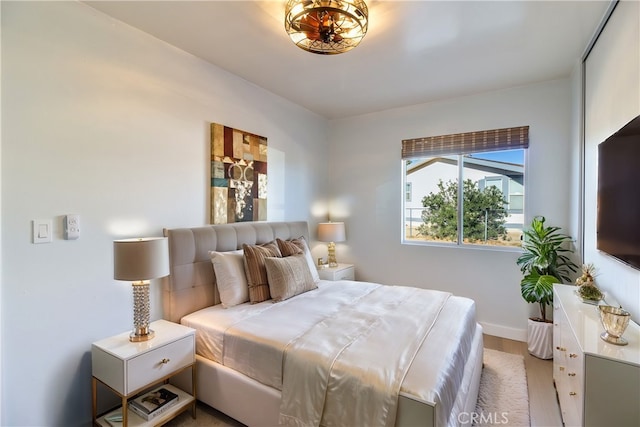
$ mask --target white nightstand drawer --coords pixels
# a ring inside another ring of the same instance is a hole
[[[127,361],[126,372],[127,370],[127,390],[130,392],[141,388],[193,363],[194,363],[194,335],[189,335],[179,340],[142,354]]]
[[[157,334],[151,340],[139,342],[130,342],[129,331],[92,343],[92,368],[93,376],[123,396],[128,396],[141,387],[195,362],[195,330],[179,324],[163,320],[159,320],[151,323],[151,328]],[[162,359],[169,359],[168,363],[161,364]]]
[[[334,280],[354,280],[354,270],[353,268],[349,268],[336,272],[334,275]]]
[[[343,280],[355,280],[354,265],[352,264],[338,264],[338,267],[325,267],[318,270],[319,277],[324,280],[330,280],[334,281]]]
[[[92,425],[110,427],[111,423],[104,418],[117,412],[122,414],[122,426],[127,427],[161,425],[190,408],[194,419],[196,415],[195,399],[196,395],[195,354],[195,330],[186,326],[161,319],[153,322],[149,325],[155,336],[148,340],[131,342],[129,331],[92,343]],[[191,390],[174,388],[181,400],[153,421],[145,422],[130,410],[122,411],[135,394],[162,382],[190,367],[191,371]],[[97,396],[98,383],[104,384],[121,397],[121,405],[109,413],[98,418]]]

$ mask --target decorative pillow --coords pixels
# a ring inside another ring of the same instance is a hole
[[[226,308],[240,304],[249,301],[249,293],[247,281],[244,268],[244,259],[242,251],[219,252],[213,251],[209,252],[213,266],[216,281],[222,305]]]
[[[317,288],[317,286],[313,279],[307,262],[303,253],[282,258],[269,257],[265,258],[265,265],[268,278],[269,288],[272,299],[276,302],[282,301],[292,297]]]
[[[285,241],[278,238],[277,237],[276,241],[280,251],[283,257],[286,257],[299,254],[304,254],[304,250],[299,241],[301,239],[294,239],[298,241],[295,242],[292,240]]]
[[[281,254],[276,243],[272,241],[263,245],[259,246],[243,244],[244,258],[244,265],[249,291],[249,302],[253,304],[270,299],[268,280],[264,261],[266,257],[281,257]]]
[[[316,266],[307,243],[302,235],[300,238],[284,241],[278,238],[276,241],[281,252],[282,256],[286,257],[302,253],[304,255],[314,282],[317,283],[320,279]]]

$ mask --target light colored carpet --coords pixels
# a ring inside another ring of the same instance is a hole
[[[164,427],[244,427],[244,424],[241,423],[198,401],[196,409],[196,419],[193,419],[191,415],[191,410],[184,412],[174,419],[164,425]]]
[[[484,349],[484,365],[481,378],[480,388],[475,415],[475,421],[474,425],[481,426],[499,425],[519,427],[530,426],[529,403],[526,373],[523,356],[498,351],[490,349]]]
[[[484,349],[484,367],[482,372],[479,396],[476,411],[471,414],[465,414],[466,419],[476,420],[474,425],[481,426],[497,425],[519,427],[530,426],[529,415],[529,405],[526,374],[523,357],[494,350]],[[165,425],[171,427],[242,427],[242,424],[199,402],[197,406],[197,418],[193,419],[190,411],[184,413]]]

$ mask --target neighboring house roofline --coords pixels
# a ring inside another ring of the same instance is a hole
[[[523,177],[524,169],[523,165],[492,160],[473,158],[475,157],[464,156],[464,161],[465,167],[490,173],[507,176],[517,181],[519,177]],[[406,174],[409,175],[435,163],[443,163],[453,165],[457,165],[457,160],[450,157],[433,157],[416,163],[407,168]]]

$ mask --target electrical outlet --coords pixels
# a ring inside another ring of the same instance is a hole
[[[79,215],[74,214],[70,214],[65,216],[64,223],[64,238],[67,240],[75,240],[79,238],[80,232]]]

